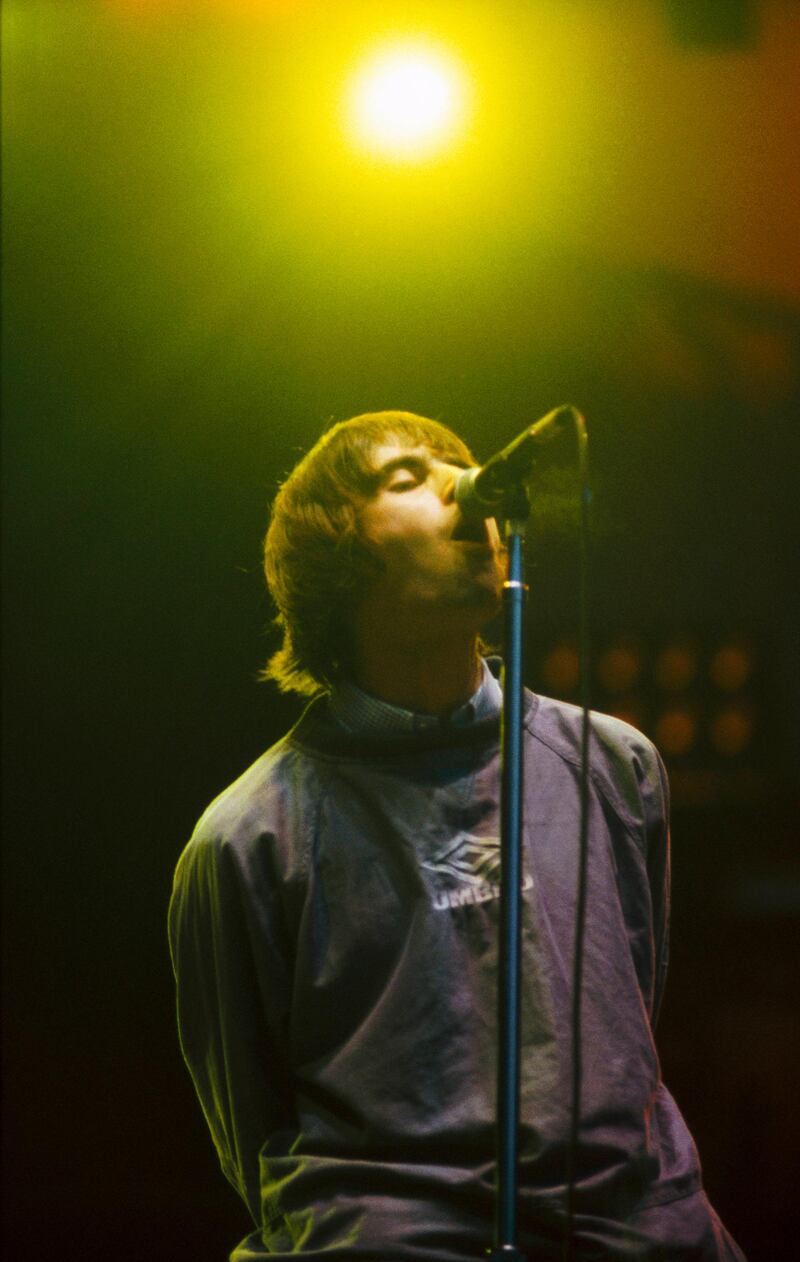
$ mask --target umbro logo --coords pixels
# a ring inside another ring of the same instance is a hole
[[[490,901],[500,897],[500,840],[496,837],[480,837],[462,831],[429,860],[421,862],[421,866],[432,872],[454,878],[458,884],[454,887],[450,884],[436,893],[431,900],[434,909],[440,910]],[[526,873],[522,885],[523,890],[530,889],[534,881]]]
[[[431,860],[422,862],[422,866],[432,871],[446,873],[460,880],[476,886],[488,883],[496,883],[500,878],[500,839],[495,837],[479,837],[461,832],[450,842]]]

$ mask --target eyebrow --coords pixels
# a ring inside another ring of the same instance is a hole
[[[377,468],[376,473],[379,485],[385,484],[393,472],[401,468],[410,469],[417,473],[427,473],[431,468],[432,458],[429,454],[407,453],[389,459]]]

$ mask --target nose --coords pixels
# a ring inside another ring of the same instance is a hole
[[[443,504],[447,505],[453,503],[455,499],[455,489],[457,478],[463,471],[461,467],[449,465],[443,462],[436,462],[437,489]]]

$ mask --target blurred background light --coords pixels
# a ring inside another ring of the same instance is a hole
[[[724,757],[733,758],[743,753],[750,746],[753,730],[752,716],[744,705],[729,705],[719,711],[712,719],[710,729],[711,741],[716,751]]]
[[[654,671],[656,683],[662,689],[672,692],[681,691],[691,686],[697,676],[698,668],[698,658],[696,648],[688,642],[676,642],[665,647],[657,656]]]
[[[601,684],[606,691],[613,693],[629,692],[637,684],[641,670],[641,654],[637,645],[631,641],[625,640],[610,646],[600,657],[598,664],[598,677]]]
[[[577,691],[579,680],[579,654],[575,647],[564,642],[554,646],[543,659],[541,673],[545,688],[557,696],[569,696]]]
[[[666,758],[678,758],[688,753],[694,745],[697,737],[697,721],[689,707],[676,707],[668,708],[657,720],[654,729],[654,740]]]
[[[769,773],[771,755],[768,725],[763,717],[770,698],[764,674],[765,650],[751,634],[737,630],[681,630],[666,636],[639,628],[628,628],[602,636],[591,654],[590,681],[592,708],[628,722],[654,741],[666,761],[673,780],[675,802],[711,800],[715,794],[744,799],[759,791],[759,775]],[[536,652],[535,681],[543,692],[574,703],[578,699],[580,663],[576,645],[569,636],[559,635]]]
[[[722,691],[731,693],[737,691],[747,683],[752,673],[752,655],[747,645],[741,640],[726,642],[714,653],[709,666],[709,674],[716,687]]]
[[[428,158],[454,140],[467,121],[471,96],[469,80],[464,69],[447,50],[432,43],[419,40],[391,42],[373,51],[351,78],[346,91],[346,118],[349,135],[354,143],[375,155],[393,160],[410,161]]]

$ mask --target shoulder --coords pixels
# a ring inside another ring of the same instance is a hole
[[[668,784],[663,762],[653,742],[635,727],[613,716],[592,710],[590,714],[590,743],[589,748],[590,776],[595,786],[632,825],[640,825],[644,815],[665,815],[668,809]],[[528,726],[532,737],[560,758],[576,767],[581,764],[582,712],[580,706],[540,696],[531,711]]]
[[[178,861],[178,872],[217,868],[227,860],[238,868],[268,861],[282,867],[281,851],[290,851],[314,814],[325,791],[325,767],[298,744],[294,737],[298,725],[265,752],[233,782],[214,798],[202,813]]]
[[[580,749],[583,710],[579,706],[537,694],[535,706],[531,707],[529,726],[532,733],[537,739],[556,747],[567,757],[574,756]],[[658,752],[650,739],[632,725],[611,715],[591,709],[590,719],[593,744],[609,758],[626,760],[639,758],[648,763],[658,759]]]

